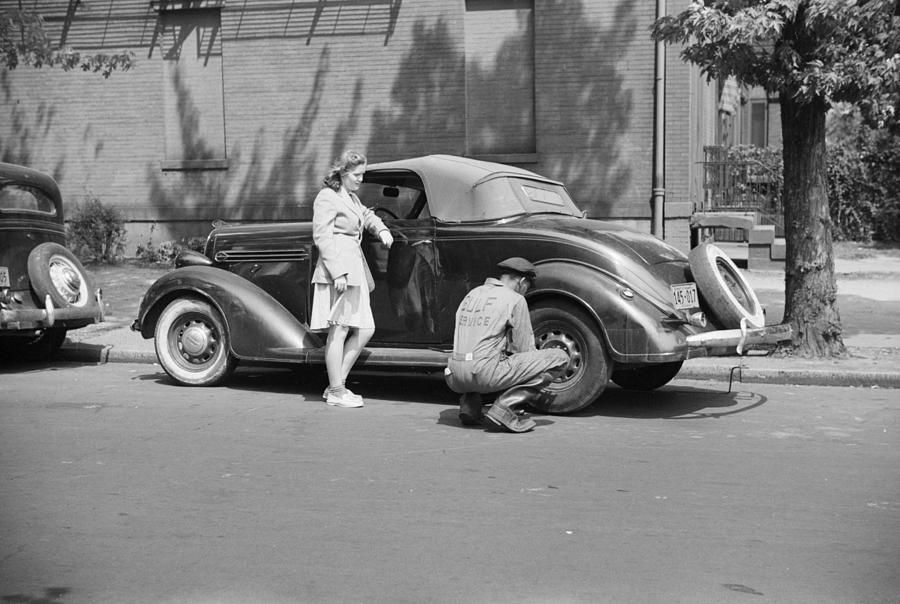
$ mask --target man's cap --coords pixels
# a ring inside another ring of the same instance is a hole
[[[533,279],[536,278],[536,270],[533,264],[524,258],[518,257],[512,257],[502,261],[497,265],[499,269],[506,271],[511,271]]]

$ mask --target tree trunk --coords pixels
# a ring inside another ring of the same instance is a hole
[[[832,240],[832,226],[827,195],[825,130],[826,104],[820,101],[802,104],[782,93],[782,119],[784,174],[784,209],[786,243],[785,304],[784,321],[792,325],[794,332],[793,346],[796,353],[807,357],[838,357],[847,354],[842,339],[842,327],[838,309]]]

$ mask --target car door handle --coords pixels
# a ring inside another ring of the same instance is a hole
[[[411,244],[411,247],[413,247],[421,245],[428,245],[432,244],[432,240],[425,239],[427,240],[423,240],[417,241]]]

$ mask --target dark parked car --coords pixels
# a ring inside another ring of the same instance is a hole
[[[600,395],[610,379],[625,388],[652,389],[671,381],[687,357],[734,354],[737,347],[771,344],[790,336],[788,327],[764,327],[763,311],[754,292],[736,266],[715,246],[701,245],[688,256],[653,236],[582,216],[562,184],[514,167],[450,156],[431,156],[370,165],[358,196],[387,223],[396,242],[388,252],[373,237],[362,242],[376,285],[372,301],[377,331],[357,366],[365,369],[429,371],[443,369],[452,346],[455,310],[467,291],[493,273],[497,261],[514,255],[529,258],[538,268],[537,286],[527,293],[537,345],[564,347],[571,359],[566,375],[551,385],[556,394],[547,412],[562,413],[584,408]],[[310,222],[216,226],[209,236],[203,253],[182,254],[173,270],[154,283],[143,298],[134,328],[146,338],[154,338],[160,364],[171,377],[182,384],[211,385],[226,379],[238,359],[282,363],[324,363],[321,337],[308,330],[311,273],[317,259]]]
[[[3,356],[28,360],[44,358],[56,351],[65,339],[67,331],[103,320],[99,292],[77,258],[65,246],[66,239],[61,196],[57,185],[51,177],[35,170],[11,164],[0,163],[0,344]]]

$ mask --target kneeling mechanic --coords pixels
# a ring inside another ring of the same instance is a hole
[[[513,257],[498,263],[498,278],[488,278],[484,284],[471,290],[460,304],[456,313],[453,353],[445,371],[445,380],[453,391],[461,394],[459,416],[464,425],[478,425],[486,417],[491,423],[513,432],[527,432],[536,426],[533,420],[519,417],[518,408],[550,395],[544,389],[569,362],[568,353],[558,348],[536,349],[528,308],[524,295],[536,280],[535,266],[525,258]],[[491,408],[483,415],[482,394],[500,392]]]

